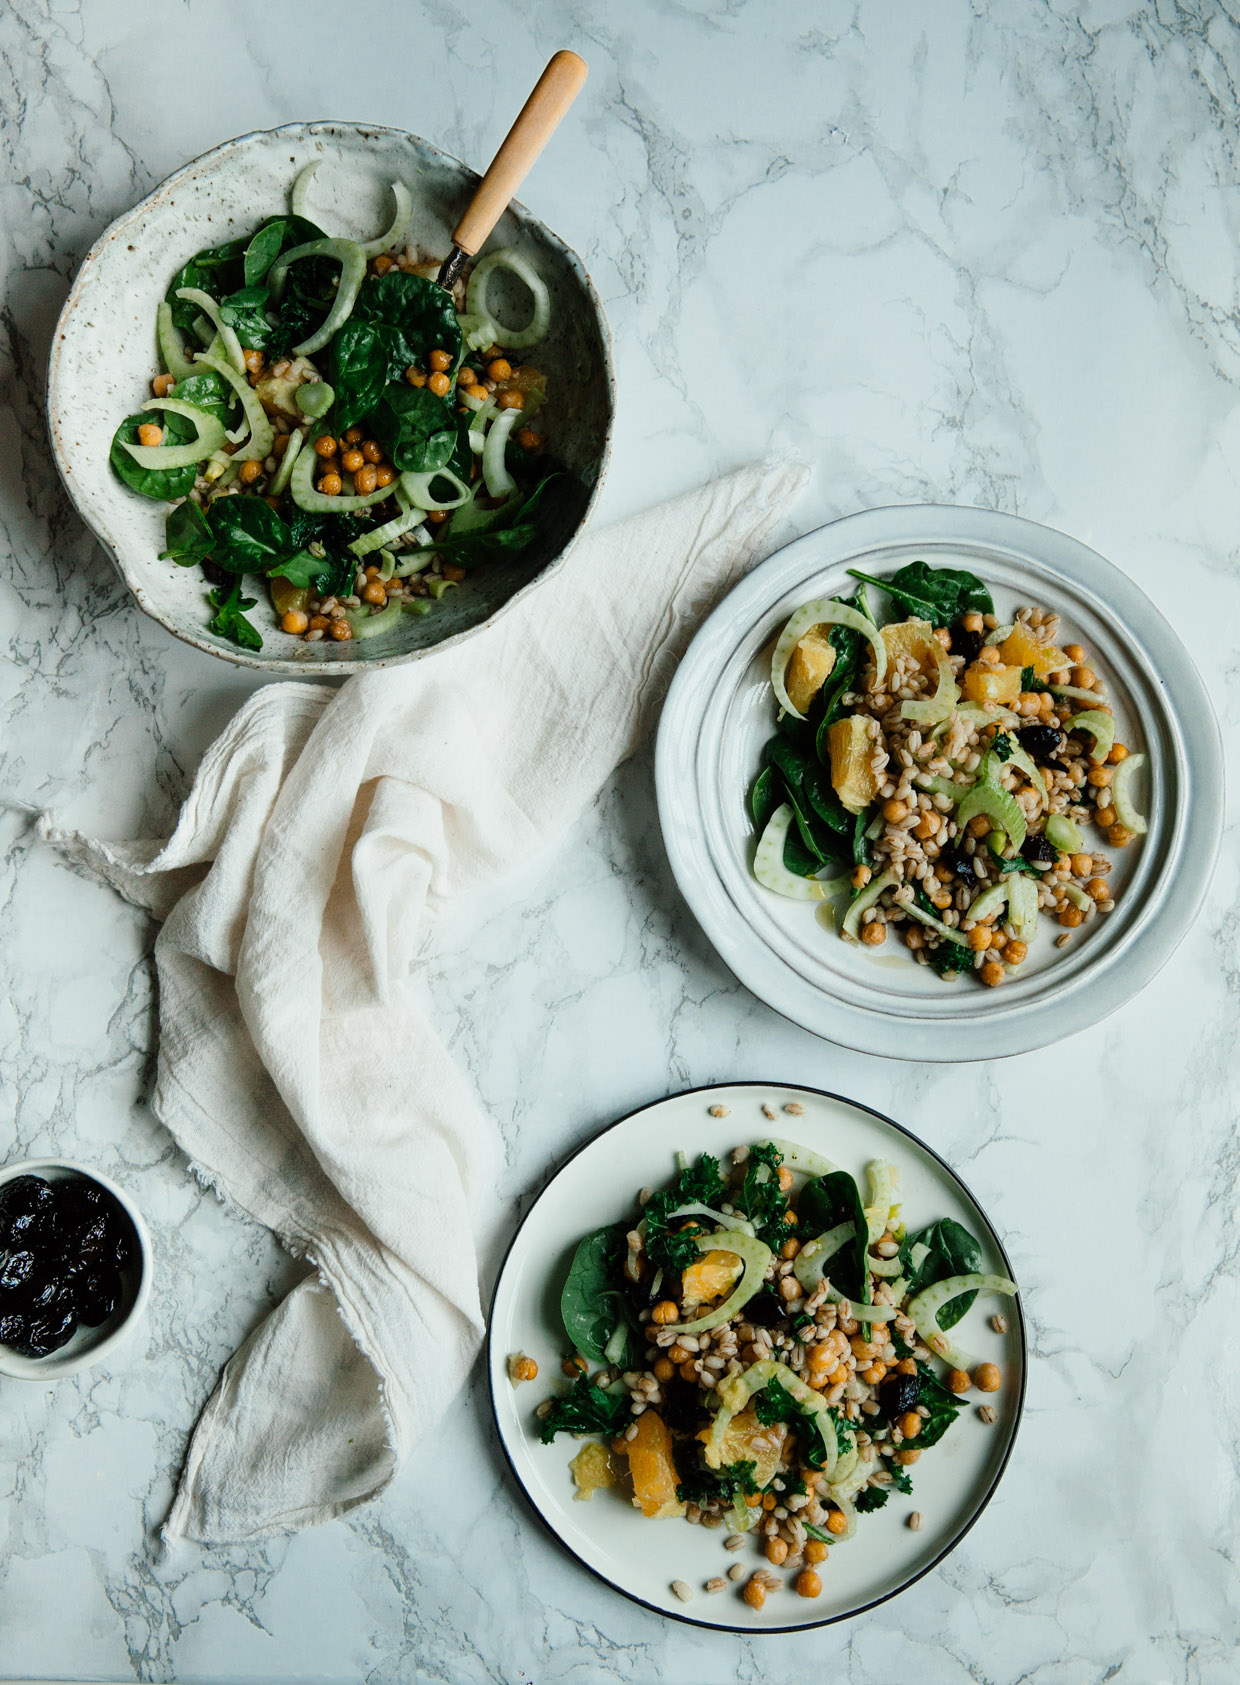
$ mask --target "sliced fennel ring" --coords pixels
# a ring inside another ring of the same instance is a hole
[[[1132,796],[1131,785],[1134,778],[1145,763],[1147,757],[1142,753],[1129,755],[1120,761],[1115,771],[1111,787],[1112,803],[1119,823],[1134,835],[1145,835],[1148,829],[1147,819],[1137,810]]]
[[[753,1364],[743,1372],[720,1381],[716,1389],[719,1405],[705,1448],[705,1461],[709,1467],[719,1468],[728,1425],[734,1416],[744,1410],[749,1401],[772,1381],[777,1381],[801,1408],[815,1415],[821,1423],[820,1435],[824,1449],[823,1471],[829,1482],[835,1472],[839,1455],[835,1423],[823,1397],[783,1363],[775,1360],[763,1360]]]
[[[220,307],[216,300],[203,290],[194,288],[179,288],[176,293],[179,299],[196,305],[210,321],[227,352],[228,361],[238,374],[245,375],[246,367],[243,350],[235,330],[223,320]]]
[[[755,855],[753,868],[755,879],[765,887],[789,899],[818,901],[826,899],[832,891],[827,883],[817,878],[802,878],[789,871],[784,863],[784,845],[794,816],[791,804],[783,803],[771,815],[759,841]]]
[[[342,265],[335,297],[329,313],[315,333],[294,348],[297,355],[311,356],[329,343],[352,312],[366,272],[367,259],[361,245],[348,239],[320,239],[295,247],[278,259],[268,273],[267,283],[274,299],[280,300],[291,264],[303,258],[320,256],[334,259]]]
[[[969,1273],[943,1279],[928,1287],[910,1301],[906,1310],[923,1342],[942,1359],[956,1368],[968,1371],[974,1367],[974,1360],[955,1347],[945,1332],[939,1326],[938,1316],[941,1309],[955,1298],[970,1292],[989,1292],[1014,1296],[1018,1291],[1015,1283],[1006,1277],[990,1273]]]
[[[143,469],[171,470],[195,465],[223,446],[226,436],[223,422],[198,406],[171,398],[148,400],[142,407],[147,410],[167,410],[191,422],[196,427],[196,436],[193,440],[177,445],[142,446],[123,441],[123,447]]]
[[[887,658],[881,632],[871,620],[849,605],[829,599],[820,599],[803,605],[790,617],[777,641],[772,659],[771,674],[772,687],[782,708],[797,718],[805,718],[791,703],[785,685],[785,674],[795,646],[813,627],[824,625],[842,625],[859,633],[869,641],[874,651],[876,682],[881,685],[886,672]]]
[[[232,387],[241,404],[250,436],[248,443],[234,453],[230,460],[232,464],[239,464],[247,460],[262,460],[270,453],[274,440],[274,429],[255,391],[243,374],[239,374],[226,359],[209,350],[197,354],[196,360],[213,369]]]
[[[766,1270],[773,1256],[770,1248],[754,1236],[730,1230],[694,1237],[698,1250],[704,1254],[712,1250],[731,1252],[740,1258],[745,1270],[730,1295],[717,1306],[700,1317],[689,1322],[666,1325],[664,1330],[679,1334],[694,1334],[707,1331],[726,1322],[742,1308],[762,1287]]]
[[[466,297],[467,312],[471,317],[485,318],[493,329],[495,342],[509,349],[525,349],[539,342],[545,337],[551,323],[551,305],[549,292],[541,277],[528,260],[514,250],[504,249],[490,255],[474,266],[468,285]],[[497,269],[505,269],[517,277],[530,291],[533,301],[532,313],[526,325],[518,330],[506,328],[490,309],[487,296],[491,278]]]

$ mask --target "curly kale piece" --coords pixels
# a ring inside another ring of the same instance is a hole
[[[625,1388],[609,1394],[582,1374],[578,1374],[569,1394],[554,1399],[549,1412],[541,1424],[540,1437],[543,1443],[552,1443],[558,1433],[615,1435],[630,1419],[629,1396]]]

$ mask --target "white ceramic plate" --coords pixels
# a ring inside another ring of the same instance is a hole
[[[735,975],[771,1007],[817,1034],[864,1052],[923,1061],[960,1061],[1012,1055],[1047,1044],[1099,1021],[1145,986],[1173,952],[1200,908],[1217,855],[1223,816],[1223,769],[1218,729],[1207,693],[1183,646],[1154,606],[1125,575],[1080,543],[1049,528],[991,511],[912,505],[857,514],[809,534],[777,553],[734,589],[698,632],[671,686],[660,725],[655,765],[660,821],[677,884],[714,946]],[[1120,740],[1148,755],[1138,796],[1150,818],[1148,835],[1113,856],[1117,909],[1092,921],[1062,951],[1053,945],[1060,931],[1046,919],[1029,961],[999,989],[985,989],[966,978],[948,984],[904,954],[849,945],[821,925],[814,905],[780,898],[757,883],[750,869],[756,838],[746,801],[776,719],[768,675],[771,642],[793,610],[807,600],[855,591],[850,566],[882,579],[916,558],[970,569],[990,585],[999,617],[1025,602],[1053,609],[1062,615],[1061,642],[1081,641],[1114,704]]]
[[[550,1180],[517,1230],[502,1268],[491,1309],[488,1361],[495,1422],[513,1474],[537,1513],[576,1558],[618,1591],[655,1611],[703,1626],[742,1632],[799,1630],[849,1618],[898,1593],[937,1565],[968,1531],[994,1491],[1011,1453],[1023,1404],[1027,1356],[1020,1300],[979,1300],[959,1326],[958,1340],[975,1358],[999,1363],[1005,1382],[987,1401],[998,1411],[994,1425],[981,1423],[976,1392],[945,1438],[915,1465],[913,1497],[894,1494],[882,1510],[860,1517],[855,1537],[834,1549],[820,1571],[824,1588],[819,1599],[802,1599],[790,1587],[770,1596],[761,1613],[746,1607],[735,1584],[719,1594],[706,1594],[704,1584],[738,1560],[722,1548],[726,1531],[691,1526],[683,1520],[647,1521],[617,1489],[596,1492],[588,1502],[576,1500],[569,1464],[581,1445],[567,1435],[543,1446],[535,1406],[565,1384],[559,1374],[567,1340],[558,1312],[559,1294],[576,1244],[585,1233],[629,1215],[642,1185],[660,1188],[675,1174],[674,1153],[727,1155],[735,1145],[779,1135],[818,1150],[858,1177],[875,1156],[899,1166],[903,1214],[910,1229],[950,1216],[971,1230],[983,1248],[983,1267],[1012,1275],[1010,1263],[991,1225],[962,1182],[942,1160],[901,1126],[847,1100],[800,1087],[745,1083],[691,1091],[653,1104],[611,1126],[579,1150]],[[538,1359],[540,1378],[514,1387],[507,1376],[507,1357],[518,1350]],[[998,1304],[1008,1314],[1008,1333],[994,1334],[987,1319]],[[687,1605],[670,1590],[673,1579],[688,1582],[696,1595]],[[750,1570],[767,1564],[753,1544],[739,1554]],[[804,1106],[803,1116],[787,1116],[781,1109],[791,1101]],[[905,1525],[914,1508],[924,1520],[917,1533]],[[729,1117],[711,1118],[711,1105],[730,1107]],[[778,1114],[772,1123],[761,1110],[765,1102]]]
[[[381,127],[322,122],[293,124],[232,139],[184,166],[106,230],[84,259],[57,325],[48,371],[48,421],[55,459],[71,500],[111,557],[141,608],[186,642],[238,665],[307,677],[403,663],[480,628],[559,565],[593,505],[608,459],[614,398],[609,335],[601,302],[578,257],[516,201],[500,220],[487,249],[516,246],[532,261],[548,285],[553,305],[552,331],[529,357],[551,378],[545,421],[552,452],[573,474],[577,489],[559,502],[538,540],[526,552],[479,567],[427,617],[407,617],[392,635],[346,644],[307,642],[280,632],[264,591],[252,616],[264,639],[260,654],[245,652],[208,631],[207,586],[199,570],[160,560],[167,505],[134,494],[111,471],[107,456],[115,427],[149,395],[149,381],[158,368],[154,313],[177,269],[200,249],[222,243],[287,209],[292,180],[310,161],[321,161],[311,195],[310,216],[330,233],[369,238],[391,222],[390,182],[404,179],[414,195],[411,240],[427,257],[447,256],[450,233],[479,179],[464,164],[413,134]]]
[[[126,1192],[102,1172],[71,1160],[33,1159],[0,1168],[0,1186],[23,1175],[36,1175],[49,1182],[82,1177],[104,1188],[127,1215],[133,1227],[137,1249],[135,1258],[121,1274],[122,1295],[112,1316],[94,1328],[80,1325],[66,1344],[43,1358],[31,1358],[0,1344],[0,1374],[16,1379],[44,1382],[69,1377],[111,1356],[130,1336],[144,1316],[151,1292],[152,1268],[150,1236],[141,1213]]]

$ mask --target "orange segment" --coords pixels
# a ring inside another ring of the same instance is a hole
[[[682,1308],[688,1310],[713,1302],[731,1290],[745,1268],[742,1261],[735,1253],[713,1250],[685,1270],[682,1275]]]
[[[1051,673],[1068,667],[1072,664],[1062,652],[1044,642],[1023,622],[1017,622],[1009,636],[997,647],[1005,666],[1021,668],[1032,667],[1037,678],[1044,679]]]
[[[924,674],[937,676],[937,664],[930,646],[933,635],[933,629],[928,621],[917,619],[910,619],[883,627],[882,634],[889,662],[893,667],[900,658],[909,657],[915,660]]]
[[[644,1516],[650,1519],[684,1515],[686,1507],[676,1497],[678,1478],[672,1455],[672,1438],[662,1419],[654,1409],[648,1408],[636,1421],[636,1437],[627,1443],[630,1471],[635,1492]]]
[[[579,1500],[590,1500],[594,1491],[615,1485],[617,1480],[617,1470],[608,1448],[597,1440],[585,1445],[569,1465],[577,1488],[574,1497]]]
[[[827,627],[813,627],[795,645],[785,672],[785,688],[790,701],[802,715],[807,713],[809,706],[835,665],[836,652],[829,640]]]
[[[964,672],[962,688],[964,699],[973,702],[993,704],[1013,704],[1018,701],[1022,688],[1022,668],[1018,666],[994,667],[976,663]]]
[[[829,728],[828,739],[832,784],[844,807],[854,813],[862,812],[873,801],[878,789],[878,778],[871,765],[875,750],[881,741],[881,728],[879,722],[871,717],[853,715],[837,721]]]
[[[787,1428],[783,1423],[766,1426],[760,1423],[751,1405],[732,1419],[726,1428],[720,1444],[718,1466],[724,1467],[739,1461],[755,1462],[754,1488],[767,1486],[778,1470]],[[712,1430],[708,1425],[697,1437],[705,1443],[710,1440]]]

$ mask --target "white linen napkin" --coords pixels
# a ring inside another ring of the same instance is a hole
[[[522,864],[564,829],[631,748],[700,617],[757,558],[808,473],[785,465],[750,469],[580,541],[559,574],[476,637],[411,665],[354,676],[341,688],[282,682],[257,691],[206,754],[171,839],[104,844],[40,820],[41,833],[85,869],[164,921],[156,941],[161,1039],[153,1107],[202,1177],[314,1267],[232,1358],[199,1421],[163,1537],[220,1543],[252,1539],[332,1518],[379,1493],[461,1388],[484,1333],[476,1254],[479,1226],[497,1215],[498,1134],[431,1025],[415,993],[417,955],[429,925],[459,896]]]

